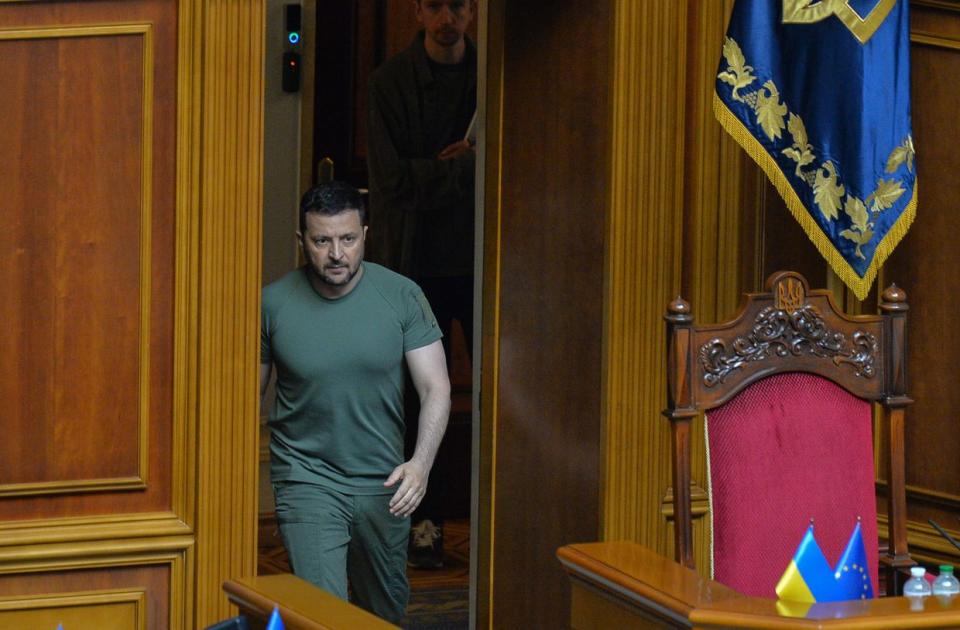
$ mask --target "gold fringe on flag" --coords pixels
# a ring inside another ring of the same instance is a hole
[[[873,258],[864,276],[860,277],[827,237],[801,200],[774,159],[770,156],[764,147],[714,92],[713,97],[713,111],[719,123],[760,167],[777,190],[788,208],[805,233],[836,274],[853,292],[860,301],[865,299],[880,268],[908,231],[915,217],[918,185],[914,182],[911,199],[887,233],[876,247]]]

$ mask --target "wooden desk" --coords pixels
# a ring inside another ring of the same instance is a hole
[[[960,627],[960,596],[950,598],[928,597],[918,601],[897,597],[806,605],[744,596],[636,543],[626,542],[570,544],[558,550],[558,557],[572,580],[571,627],[580,630],[636,628],[943,628]]]
[[[231,602],[239,607],[240,613],[248,617],[252,630],[264,627],[275,605],[279,606],[282,619],[287,630],[381,630],[396,629],[397,627],[291,574],[273,575],[229,580],[223,584],[223,588]]]

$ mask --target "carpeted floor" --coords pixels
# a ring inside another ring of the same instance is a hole
[[[403,626],[409,630],[460,630],[468,628],[469,618],[469,522],[465,520],[447,520],[444,526],[444,568],[428,570],[408,568],[411,594],[407,617]],[[265,520],[260,523],[258,562],[258,574],[263,575],[290,572],[286,553],[274,522]]]
[[[411,587],[411,595],[405,626],[409,630],[463,630],[469,626],[469,522],[465,520],[447,520],[444,525],[444,567],[431,570],[408,568],[408,577]]]
[[[405,621],[403,627],[409,630],[464,630],[468,628],[469,622],[469,599],[467,587],[456,589],[444,589],[412,591]]]

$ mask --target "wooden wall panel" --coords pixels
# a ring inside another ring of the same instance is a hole
[[[36,594],[143,590],[146,598],[146,628],[201,628],[231,612],[219,586],[228,577],[254,573],[256,546],[256,383],[262,164],[263,1],[133,0],[122,2],[0,2],[0,45],[5,45],[1,74],[6,132],[0,153],[4,191],[0,203],[4,224],[16,227],[2,254],[33,258],[31,264],[4,268],[6,286],[39,276],[32,293],[19,295],[4,317],[20,317],[14,330],[31,343],[41,339],[43,352],[5,364],[18,375],[17,388],[30,378],[57,391],[44,408],[21,391],[5,390],[10,408],[62,414],[50,421],[10,423],[25,434],[4,436],[33,445],[36,461],[17,463],[11,479],[69,481],[92,475],[126,475],[136,463],[145,487],[0,497],[0,596],[31,600]],[[82,367],[80,372],[17,371],[29,360]],[[45,67],[47,75],[34,78],[35,63]],[[40,308],[56,313],[50,324]],[[74,412],[89,420],[71,424]]]
[[[955,81],[960,74],[960,2],[913,2],[911,11],[912,111],[920,190],[917,220],[883,270],[883,282],[895,282],[906,289],[910,306],[908,372],[910,378],[908,392],[917,402],[908,409],[905,433],[911,550],[922,559],[959,561],[960,553],[940,540],[926,521],[929,517],[956,534],[960,528],[960,458],[960,436],[956,420],[960,412],[960,392],[956,386],[957,371],[952,357],[960,352],[960,333],[951,323],[953,317],[956,270],[960,263],[960,252],[955,245],[957,197],[955,181],[960,162],[960,122],[956,114],[960,109],[960,96]]]
[[[491,625],[498,628],[563,627],[569,616],[569,589],[554,550],[569,541],[594,539],[599,535],[601,330],[603,307],[604,232],[607,207],[609,120],[608,62],[610,51],[610,3],[559,2],[545,12],[539,2],[511,0],[489,10],[502,23],[489,27],[503,33],[502,65],[492,70],[494,76],[502,72],[502,95],[497,84],[488,86],[488,99],[499,100],[498,128],[485,131],[498,137],[499,165],[487,178],[501,187],[486,204],[498,218],[500,230],[485,234],[488,243],[497,241],[498,260],[487,260],[485,269],[494,270],[485,280],[495,293],[498,345],[495,354],[484,353],[484,369],[497,372],[496,407],[484,415],[485,430],[495,436],[490,471],[492,475],[492,505],[480,508],[492,521],[492,557],[481,563],[480,571],[493,564]]]
[[[6,429],[15,439],[0,442],[0,492],[58,489],[69,490],[84,480],[140,477],[141,421],[145,430],[150,418],[138,402],[149,394],[149,365],[140,365],[140,339],[149,339],[149,330],[141,330],[140,286],[150,278],[150,252],[143,252],[141,221],[146,207],[141,201],[141,167],[145,150],[143,92],[152,79],[144,74],[145,39],[150,31],[129,35],[122,26],[116,32],[84,37],[90,29],[78,29],[66,37],[56,31],[22,31],[32,39],[7,39],[11,33],[0,34],[0,92],[24,95],[28,98],[0,100],[0,136],[7,138],[4,161],[18,171],[0,178],[0,196],[6,200],[2,221],[8,226],[0,248],[0,258],[11,262],[0,268],[0,284],[9,288],[0,315],[7,324],[0,333],[0,398],[14,403],[6,406]],[[118,98],[104,97],[114,88]]]
[[[172,494],[170,472],[172,419],[173,197],[175,118],[169,101],[154,97],[173,91],[175,80],[176,9],[167,2],[145,1],[72,5],[17,3],[0,5],[0,56],[5,60],[0,75],[0,91],[21,97],[0,101],[0,165],[0,215],[7,228],[0,240],[0,255],[5,261],[0,278],[12,299],[3,301],[1,318],[14,325],[4,327],[0,368],[6,439],[0,447],[0,513],[0,520],[11,521],[170,510]]]
[[[41,596],[24,601],[10,602],[13,610],[2,610],[4,602],[0,602],[0,621],[5,627],[20,628],[52,628],[65,624],[71,627],[95,627],[101,630],[146,630],[146,598],[143,589],[75,593],[65,595]]]
[[[184,627],[178,622],[174,622],[170,613],[171,601],[171,567],[167,564],[152,565],[8,576],[0,576],[0,628],[54,628],[61,622],[65,629],[80,628],[139,630]]]
[[[0,397],[6,438],[0,448],[0,626],[37,628],[45,619],[73,620],[78,627],[104,627],[98,619],[132,619],[136,628],[184,628],[187,568],[193,538],[182,514],[173,514],[173,502],[185,493],[172,482],[177,472],[173,443],[184,443],[173,414],[175,173],[177,52],[177,6],[165,0],[138,0],[129,2],[47,3],[1,3],[0,13],[0,138],[0,219],[5,227],[0,238],[0,282],[8,291],[0,315],[5,324],[0,341]]]

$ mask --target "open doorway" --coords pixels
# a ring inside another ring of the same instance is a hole
[[[316,0],[300,2],[300,36],[295,44],[289,39],[290,2],[268,0],[266,54],[264,230],[264,285],[301,264],[292,235],[297,227],[297,200],[304,190],[331,176],[362,189],[368,189],[367,148],[367,85],[370,76],[382,63],[410,45],[420,27],[414,17],[413,0]],[[470,574],[471,490],[475,375],[469,350],[472,343],[459,321],[454,320],[449,337],[449,366],[452,391],[452,406],[446,434],[433,467],[429,492],[440,493],[437,515],[444,523],[442,568],[410,568],[411,609],[436,599],[447,610],[460,612],[466,626]],[[290,570],[277,529],[270,486],[266,407],[262,412],[260,486],[260,574]],[[300,83],[296,91],[284,91],[283,78],[291,59],[296,61]],[[475,16],[467,34],[476,43],[479,15]],[[375,250],[367,257],[379,262],[384,253]],[[379,229],[374,216],[370,227],[371,233]],[[423,592],[439,596],[423,598]]]

